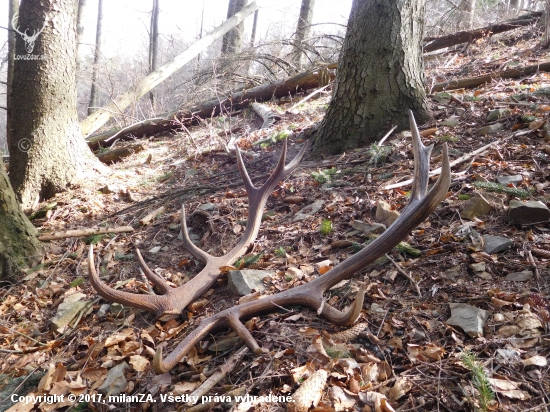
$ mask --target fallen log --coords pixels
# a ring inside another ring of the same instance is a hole
[[[141,144],[133,144],[123,147],[122,147],[102,153],[95,155],[101,162],[109,165],[118,162],[124,158],[130,156],[145,149]]]
[[[110,131],[87,139],[89,147],[93,150],[111,145],[118,139],[126,140],[146,136],[180,128],[184,125],[189,125],[200,119],[208,118],[229,110],[239,110],[256,101],[267,101],[273,98],[277,98],[318,87],[319,83],[319,75],[322,71],[319,67],[289,77],[284,79],[260,85],[250,89],[234,93],[224,100],[214,99],[193,107],[169,113],[165,116],[139,122],[120,130]],[[337,67],[337,63],[332,63],[324,67],[328,69],[333,69]]]
[[[550,62],[545,62],[543,63],[527,66],[521,68],[511,69],[489,73],[484,75],[469,78],[454,80],[436,84],[431,89],[431,93],[436,92],[455,89],[476,87],[485,83],[489,82],[493,79],[498,78],[518,78],[524,76],[533,74],[539,71],[550,71]]]
[[[533,23],[542,16],[543,12],[532,12],[513,19],[482,28],[466,31],[461,31],[445,36],[434,38],[424,38],[424,52],[429,52],[479,39],[485,37],[511,30],[520,27],[529,25]]]

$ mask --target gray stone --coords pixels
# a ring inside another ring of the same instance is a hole
[[[450,325],[459,327],[472,338],[483,337],[483,328],[490,315],[489,312],[464,303],[449,303],[451,311],[451,317],[445,322]]]
[[[523,202],[515,200],[511,200],[509,204],[508,214],[508,218],[511,224],[515,224],[519,225],[546,222],[550,220],[550,211],[546,205],[539,201],[529,201]]]
[[[265,286],[263,282],[263,278],[274,276],[276,272],[272,271],[254,270],[246,269],[244,270],[228,271],[228,283],[231,290],[234,294],[242,296],[248,295],[254,291],[261,291],[265,290]]]
[[[503,185],[515,184],[514,185],[521,183],[523,180],[523,175],[513,175],[511,176],[497,176],[496,178],[497,182]]]
[[[377,205],[375,218],[381,223],[388,227],[401,215],[397,210],[392,210],[390,205],[386,202],[378,200]]]
[[[524,282],[529,280],[533,278],[534,274],[531,270],[525,270],[521,272],[509,273],[504,279],[508,281]]]
[[[503,130],[504,126],[499,123],[491,125],[482,127],[482,128],[476,130],[476,134],[478,135],[482,135],[493,134]]]
[[[161,249],[161,246],[156,246],[152,248],[149,251],[149,253],[153,254],[157,254]]]
[[[512,246],[514,242],[510,239],[505,237],[498,236],[484,235],[483,238],[485,243],[484,252],[490,254],[498,253],[507,249]]]
[[[211,203],[206,203],[198,206],[199,211],[200,210],[207,211],[211,211],[215,210],[216,207],[215,204]]]
[[[83,293],[78,292],[66,297],[62,303],[58,305],[57,311],[52,320],[51,326],[51,330],[55,332],[62,333],[89,303],[89,302],[83,299],[87,296]],[[92,310],[91,306],[89,310]]]
[[[484,262],[480,262],[476,263],[470,264],[470,268],[475,272],[481,272],[485,271],[486,267],[486,263]]]
[[[501,108],[493,110],[492,110],[488,113],[487,117],[487,121],[490,122],[509,116],[512,114],[511,110],[507,108]]]
[[[448,118],[441,123],[441,125],[445,126],[454,127],[458,125],[459,123],[459,119],[457,116],[453,115],[452,116]]]
[[[318,212],[324,205],[324,201],[319,199],[310,204],[303,208],[294,215],[293,222],[301,221],[306,219],[312,215]]]
[[[358,220],[351,220],[350,224],[353,228],[363,233],[368,235],[373,234],[379,234],[383,233],[386,229],[386,225],[379,223],[375,223],[371,224]]]
[[[489,202],[480,194],[477,194],[470,199],[468,201],[460,213],[460,216],[465,219],[474,220],[474,218],[488,214],[492,208]]]
[[[126,362],[122,362],[109,370],[105,379],[101,386],[96,390],[102,394],[106,397],[119,395],[125,389],[127,385],[127,381],[124,375],[124,371],[129,366]]]
[[[455,110],[457,115],[459,116],[463,115],[466,111],[466,109],[462,108],[456,108],[456,110]]]

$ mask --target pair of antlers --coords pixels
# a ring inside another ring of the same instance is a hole
[[[242,322],[258,315],[276,311],[281,307],[292,305],[303,305],[313,309],[333,323],[344,325],[352,324],[360,315],[365,293],[365,284],[361,285],[354,303],[344,313],[325,302],[323,295],[329,288],[346,279],[388,252],[404,238],[420,223],[427,218],[445,197],[450,184],[451,174],[446,143],[443,147],[441,174],[431,190],[427,193],[431,150],[433,146],[423,146],[413,115],[409,112],[414,154],[414,180],[409,203],[400,216],[384,233],[362,250],[344,261],[323,275],[306,284],[254,301],[234,306],[211,316],[203,318],[195,329],[182,340],[171,353],[164,358],[161,347],[157,351],[152,362],[156,373],[165,373],[173,368],[201,339],[217,330],[231,327],[255,353],[261,353],[262,349]],[[244,166],[240,153],[237,148],[237,159],[249,200],[249,210],[248,223],[243,237],[233,249],[222,257],[214,257],[196,247],[187,236],[184,207],[181,219],[184,244],[192,255],[206,263],[205,268],[189,282],[177,288],[171,288],[164,279],[149,269],[138,251],[138,261],[145,274],[164,295],[138,295],[111,289],[100,280],[95,270],[92,245],[89,254],[89,270],[91,283],[100,295],[108,300],[155,312],[157,316],[181,313],[187,305],[211,287],[220,275],[219,267],[232,263],[256,237],[259,229],[262,212],[269,195],[279,181],[296,168],[303,155],[305,146],[285,168],[286,141],[277,168],[261,188],[254,188]]]

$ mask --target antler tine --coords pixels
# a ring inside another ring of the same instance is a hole
[[[142,270],[147,278],[156,286],[160,289],[163,294],[168,293],[171,289],[166,280],[151,270],[146,264],[138,248],[136,248],[136,253],[139,265]]]
[[[181,226],[182,240],[187,251],[196,258],[205,263],[212,258],[212,256],[198,247],[193,243],[189,237],[188,230],[187,232],[186,218],[185,207],[182,203],[181,212]]]
[[[411,114],[411,129],[413,129],[413,146],[415,158],[414,176],[416,189],[407,206],[399,217],[383,234],[361,251],[357,253],[323,275],[308,283],[262,299],[229,308],[210,317],[204,318],[194,330],[180,342],[172,352],[163,360],[162,349],[158,350],[154,358],[154,368],[157,373],[165,373],[175,366],[200,339],[220,328],[231,326],[251,349],[259,353],[259,346],[248,331],[244,332],[241,321],[263,313],[269,313],[287,305],[303,305],[315,309],[320,315],[337,324],[349,324],[354,322],[361,313],[366,288],[363,283],[360,288],[355,301],[347,311],[340,311],[331,306],[323,300],[323,295],[330,287],[349,277],[389,251],[396,245],[430,214],[445,197],[451,181],[451,177],[447,146],[443,144],[443,157],[440,177],[426,195],[429,169],[429,155],[432,149],[423,145]]]

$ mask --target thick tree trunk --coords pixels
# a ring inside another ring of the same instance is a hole
[[[92,79],[88,109],[88,115],[92,114],[96,109],[98,105],[98,93],[97,82],[100,58],[101,54],[101,50],[103,17],[103,0],[98,0],[98,10],[96,28],[96,42],[94,52],[94,61],[92,71]]]
[[[18,269],[34,266],[40,260],[42,247],[40,242],[36,238],[37,231],[23,213],[17,201],[7,176],[3,163],[0,160],[0,280],[4,279],[17,273]]]
[[[10,181],[24,209],[30,209],[38,200],[50,197],[81,177],[90,177],[91,167],[104,168],[88,148],[81,134],[76,113],[76,87],[75,82],[76,56],[75,10],[74,0],[44,0],[40,2],[23,0],[20,7],[19,24],[21,32],[36,33],[43,27],[30,52],[21,36],[17,35],[14,75],[12,90],[10,131],[8,144],[10,155]]]
[[[85,13],[86,7],[86,0],[78,0],[77,7],[77,18],[76,22],[77,32],[76,37],[77,35],[77,66],[76,70],[78,74],[80,69],[81,61],[80,54],[78,53],[80,46],[82,42],[84,30],[84,24],[83,17]]]
[[[305,39],[309,37],[313,15],[313,11],[315,3],[315,0],[302,0],[301,5],[294,42],[295,49],[293,55],[293,61],[298,71],[302,70],[302,59],[304,55],[303,44]]]
[[[153,6],[151,14],[150,34],[149,55],[149,73],[153,73],[157,69],[158,59],[158,41],[159,33],[158,28],[159,6],[159,0],[153,0]],[[155,98],[153,92],[150,92],[149,96],[153,110],[155,110]]]
[[[9,142],[10,136],[10,127],[12,110],[11,95],[14,71],[16,39],[17,34],[13,31],[8,31],[8,57],[7,84],[6,109],[7,107],[6,116],[6,138]],[[14,17],[19,11],[19,0],[9,0],[8,10],[9,24],[11,29],[14,29],[13,25],[18,23],[14,21]]]
[[[407,110],[411,109],[420,125],[430,118],[424,86],[421,43],[423,28],[425,0],[374,0],[370,1],[354,0],[352,6],[346,35],[340,56],[336,84],[328,110],[319,130],[313,150],[313,156],[336,154],[370,144],[378,139],[394,125],[398,125],[398,130],[409,129]]]
[[[231,18],[198,41],[172,60],[162,66],[156,71],[143,78],[135,87],[119,96],[112,102],[105,106],[105,110],[98,110],[81,122],[82,133],[86,136],[92,133],[101,127],[112,117],[113,113],[118,113],[126,108],[131,104],[139,99],[182,67],[215,41],[241,22],[258,8],[258,3],[262,0],[256,0],[242,10]]]
[[[224,35],[222,42],[222,53],[240,53],[242,46],[242,41],[244,33],[244,23],[240,23],[231,30]],[[248,2],[248,0],[229,0],[227,18],[228,19],[244,8]]]

